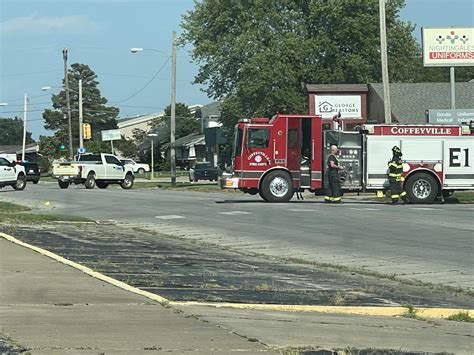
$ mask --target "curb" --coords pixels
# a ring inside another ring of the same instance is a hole
[[[56,261],[74,268],[94,278],[105,282],[125,290],[148,298],[162,304],[168,304],[169,302],[167,299],[158,295],[145,291],[139,289],[95,271],[87,267],[64,258],[58,255],[46,250],[21,241],[12,236],[8,235],[4,233],[0,233],[0,237],[1,237],[15,244],[19,245],[48,257]]]
[[[386,316],[390,317],[403,316],[407,311],[406,307],[341,306],[294,305],[262,304],[220,303],[188,301],[171,301],[159,295],[142,290],[95,271],[87,267],[64,258],[47,250],[32,245],[21,241],[12,236],[4,233],[0,233],[0,237],[13,243],[31,250],[50,258],[56,261],[74,268],[92,277],[132,293],[148,298],[161,304],[180,307],[199,306],[222,308],[289,312],[312,313],[323,313],[372,316]],[[446,318],[454,314],[461,312],[467,312],[472,317],[474,317],[474,310],[447,308],[415,308],[417,316],[429,318]]]
[[[267,304],[250,304],[228,303],[196,302],[192,301],[180,302],[171,301],[169,304],[173,306],[202,306],[220,308],[228,308],[254,310],[276,311],[287,312],[312,313],[321,313],[342,314],[355,315],[378,316],[399,317],[404,315],[408,309],[407,307],[392,307],[356,306],[328,306],[306,305],[289,305]],[[415,312],[417,316],[429,318],[446,318],[454,314],[461,312],[468,312],[470,316],[474,316],[474,310],[446,308],[415,308]]]

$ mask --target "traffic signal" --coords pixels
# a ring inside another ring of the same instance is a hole
[[[91,139],[92,135],[91,129],[91,125],[88,123],[84,123],[82,127],[83,131],[83,139]]]
[[[59,147],[60,150],[65,150],[66,147],[65,147],[64,143],[61,143]]]

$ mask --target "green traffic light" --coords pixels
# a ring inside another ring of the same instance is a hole
[[[59,148],[62,150],[66,149],[65,148],[65,145],[63,144],[61,144]]]

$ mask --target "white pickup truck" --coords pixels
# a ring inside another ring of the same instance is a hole
[[[23,190],[26,185],[26,177],[25,168],[21,165],[16,164],[16,162],[11,162],[4,157],[0,157],[0,188],[8,185],[12,186],[16,190]]]
[[[88,189],[92,189],[96,186],[102,189],[107,188],[109,184],[118,184],[124,189],[130,189],[134,183],[134,175],[131,167],[123,164],[115,155],[102,153],[100,154],[84,154],[79,156],[77,161],[63,163],[63,162],[53,164],[53,171],[52,176],[58,180],[59,187],[63,189],[68,188],[71,183],[78,184],[83,184]]]

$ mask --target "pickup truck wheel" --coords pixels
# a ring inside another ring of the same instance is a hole
[[[288,202],[293,196],[294,192],[291,179],[288,173],[281,171],[275,171],[269,173],[264,179],[262,183],[262,193],[267,201],[272,202]]]
[[[109,185],[107,182],[99,181],[97,181],[96,184],[98,188],[102,189],[106,189]]]
[[[131,189],[134,183],[134,179],[133,175],[129,174],[128,173],[125,177],[125,178],[121,184],[120,182],[120,186],[124,189]]]
[[[67,189],[69,187],[70,183],[68,181],[64,181],[58,180],[58,184],[61,189]]]
[[[142,168],[139,168],[138,170],[138,174],[144,174],[145,172],[146,171]]]
[[[26,185],[26,177],[23,175],[19,175],[17,178],[16,183],[13,185],[12,186],[15,190],[20,191],[25,189]]]
[[[87,190],[88,189],[93,189],[95,187],[96,183],[96,179],[94,174],[93,173],[89,173],[86,180],[84,184]]]
[[[405,186],[408,197],[412,203],[423,204],[433,203],[438,195],[439,189],[438,184],[434,177],[426,173],[420,173],[417,173],[409,178]]]

